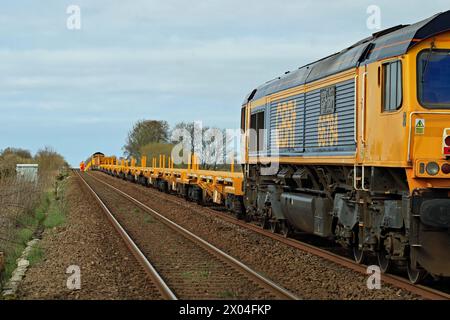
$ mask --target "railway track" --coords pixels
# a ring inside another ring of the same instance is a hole
[[[230,223],[252,231],[302,251],[315,255],[344,267],[348,268],[366,276],[367,269],[366,265],[358,264],[352,260],[347,258],[292,238],[286,238],[279,234],[273,233],[258,226],[235,218],[226,213],[206,207],[201,206],[202,210],[206,210],[211,214]],[[410,292],[429,300],[450,300],[450,294],[425,286],[412,284],[405,278],[390,274],[382,274],[382,283],[386,283]],[[169,201],[175,204],[191,209],[190,203],[183,200],[176,196],[162,193],[154,193],[164,201]],[[102,182],[107,183],[95,177],[92,177]]]
[[[144,269],[147,274],[160,293],[162,298],[168,300],[175,300],[177,299],[175,295],[158,273],[142,252],[115,217],[98,195],[86,181],[86,180],[82,178],[81,174],[75,171],[78,177],[93,196],[96,200],[100,206],[110,222],[123,240],[127,247]]]
[[[93,195],[130,250],[140,263],[159,290],[163,299],[218,299],[222,298],[259,299],[283,299],[287,300],[298,299],[295,295],[256,272],[237,260],[179,225],[168,219],[155,210],[115,187],[91,175],[77,173],[77,177],[82,180],[86,187]]]

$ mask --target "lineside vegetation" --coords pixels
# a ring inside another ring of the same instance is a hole
[[[0,152],[0,252],[3,257],[3,265],[0,265],[0,289],[10,277],[16,266],[16,260],[22,253],[28,241],[41,235],[45,228],[54,228],[64,223],[64,183],[69,171],[69,166],[63,157],[49,146],[41,149],[33,156],[30,151],[18,148],[6,148]],[[38,164],[38,178],[33,181],[16,175],[16,164]],[[45,255],[41,247],[35,247],[30,254],[30,264],[38,263]]]

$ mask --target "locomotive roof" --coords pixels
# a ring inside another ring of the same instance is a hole
[[[288,72],[284,75],[267,82],[251,92],[245,99],[244,104],[248,102],[282,90],[312,82],[319,79],[362,65],[386,58],[405,54],[408,50],[419,42],[440,33],[450,30],[450,10],[445,12],[437,14],[429,18],[411,25],[400,25],[380,31],[339,52],[304,66],[292,72]]]

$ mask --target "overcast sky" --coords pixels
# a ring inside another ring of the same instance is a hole
[[[10,146],[26,148],[34,152],[45,144],[54,147],[74,166],[95,151],[119,155],[129,129],[137,119],[164,119],[172,125],[178,122],[200,120],[206,125],[228,128],[239,127],[240,106],[246,94],[260,84],[297,67],[338,51],[373,33],[366,25],[368,5],[378,5],[381,10],[381,27],[386,28],[394,25],[413,23],[450,8],[448,0],[426,2],[422,0],[394,1],[254,0],[137,0],[131,1],[107,0],[59,0],[1,1],[0,14],[0,149]],[[66,25],[69,15],[65,12],[69,5],[78,5],[81,9],[81,30],[69,30]]]

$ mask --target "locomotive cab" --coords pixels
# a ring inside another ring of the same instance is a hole
[[[411,94],[415,101],[409,117],[408,153],[407,158],[413,167],[407,170],[407,176],[412,198],[411,208],[412,212],[411,231],[411,257],[414,262],[426,269],[433,270],[435,275],[450,276],[450,256],[448,252],[450,241],[449,227],[450,229],[450,143],[450,32],[444,32],[422,42],[410,53],[411,63],[415,65],[415,72],[411,78],[416,81],[416,86],[411,88]]]
[[[357,162],[376,171],[371,177],[371,181],[365,181],[361,188],[373,193],[397,194],[401,196],[396,205],[402,213],[402,219],[382,230],[379,239],[369,241],[376,242],[374,248],[378,255],[388,252],[387,256],[398,261],[407,258],[408,272],[413,283],[419,281],[427,269],[435,276],[450,276],[450,255],[446,253],[449,249],[450,239],[448,231],[450,226],[450,147],[450,31],[430,34],[424,26],[424,31],[415,31],[422,36],[410,38],[411,44],[401,55],[391,56],[360,66],[358,75],[361,101],[361,109],[359,118]],[[374,186],[383,182],[382,171],[397,175],[396,180],[406,180],[406,185],[399,182],[386,187]],[[392,210],[385,205],[384,214],[392,214]],[[392,44],[393,48],[403,45],[401,40]],[[431,21],[435,28],[443,21]],[[359,230],[360,234],[374,232],[370,230]],[[403,246],[406,237],[408,245]]]

